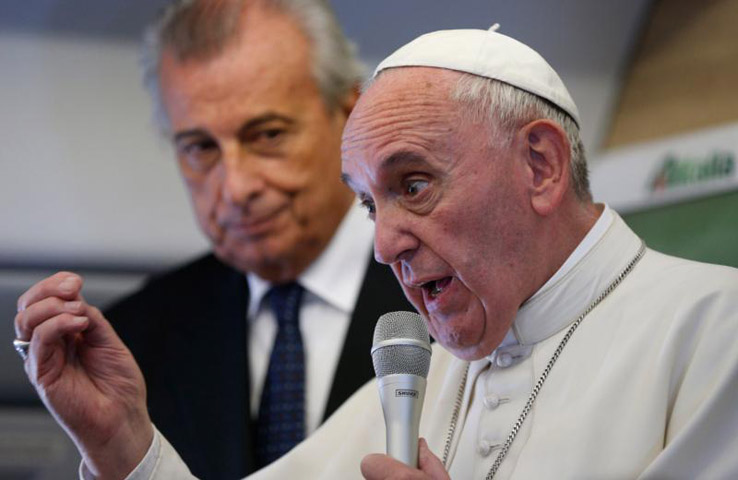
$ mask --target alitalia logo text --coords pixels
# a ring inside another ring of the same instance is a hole
[[[668,154],[659,169],[653,177],[650,183],[651,190],[658,191],[683,186],[707,182],[729,177],[735,173],[736,165],[734,152],[715,152],[704,157],[682,157],[672,154]]]

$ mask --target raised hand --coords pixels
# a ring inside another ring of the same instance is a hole
[[[425,439],[421,438],[419,441],[418,464],[418,469],[412,468],[386,455],[378,454],[367,455],[361,462],[361,470],[362,474],[366,480],[448,480],[449,476],[439,458],[434,455],[429,448]]]
[[[153,438],[153,429],[146,407],[146,391],[143,377],[131,354],[98,309],[86,303],[81,295],[82,279],[73,273],[60,272],[37,283],[19,298],[15,326],[18,339],[31,342],[25,369],[28,376],[47,408],[76,444],[88,468],[98,478],[123,478],[130,473],[144,456]]]

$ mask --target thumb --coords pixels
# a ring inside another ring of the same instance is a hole
[[[86,342],[95,347],[116,347],[123,348],[124,346],[112,326],[105,318],[99,309],[90,305],[86,305],[85,314],[89,320],[89,324],[84,333]]]
[[[430,449],[425,438],[420,438],[419,441],[418,464],[418,468],[433,479],[448,479],[450,478],[441,461]]]

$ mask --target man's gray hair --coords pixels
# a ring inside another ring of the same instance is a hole
[[[175,0],[162,11],[158,19],[146,29],[141,54],[141,61],[144,83],[152,97],[156,122],[163,131],[168,131],[170,126],[162,101],[159,80],[159,74],[162,52],[170,48],[179,61],[194,59],[208,59],[217,56],[238,33],[241,15],[244,9],[257,5],[275,9],[293,19],[310,42],[312,73],[326,105],[331,110],[338,107],[342,98],[362,81],[366,70],[357,57],[355,45],[346,38],[327,0]]]
[[[492,128],[493,136],[489,141],[509,144],[515,131],[526,124],[537,119],[549,119],[559,124],[565,132],[570,145],[571,165],[571,179],[574,192],[581,201],[592,201],[589,183],[586,157],[578,126],[568,114],[548,101],[530,93],[496,80],[467,73],[463,73],[452,92],[452,99],[459,102],[474,121],[487,121]]]

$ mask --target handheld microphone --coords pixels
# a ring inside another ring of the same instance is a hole
[[[386,427],[386,451],[388,455],[412,467],[417,467],[419,426],[426,386],[426,380],[430,364],[431,350],[427,326],[421,316],[415,313],[399,311],[385,314],[380,317],[375,328],[371,354],[376,375],[378,379],[379,391]]]

